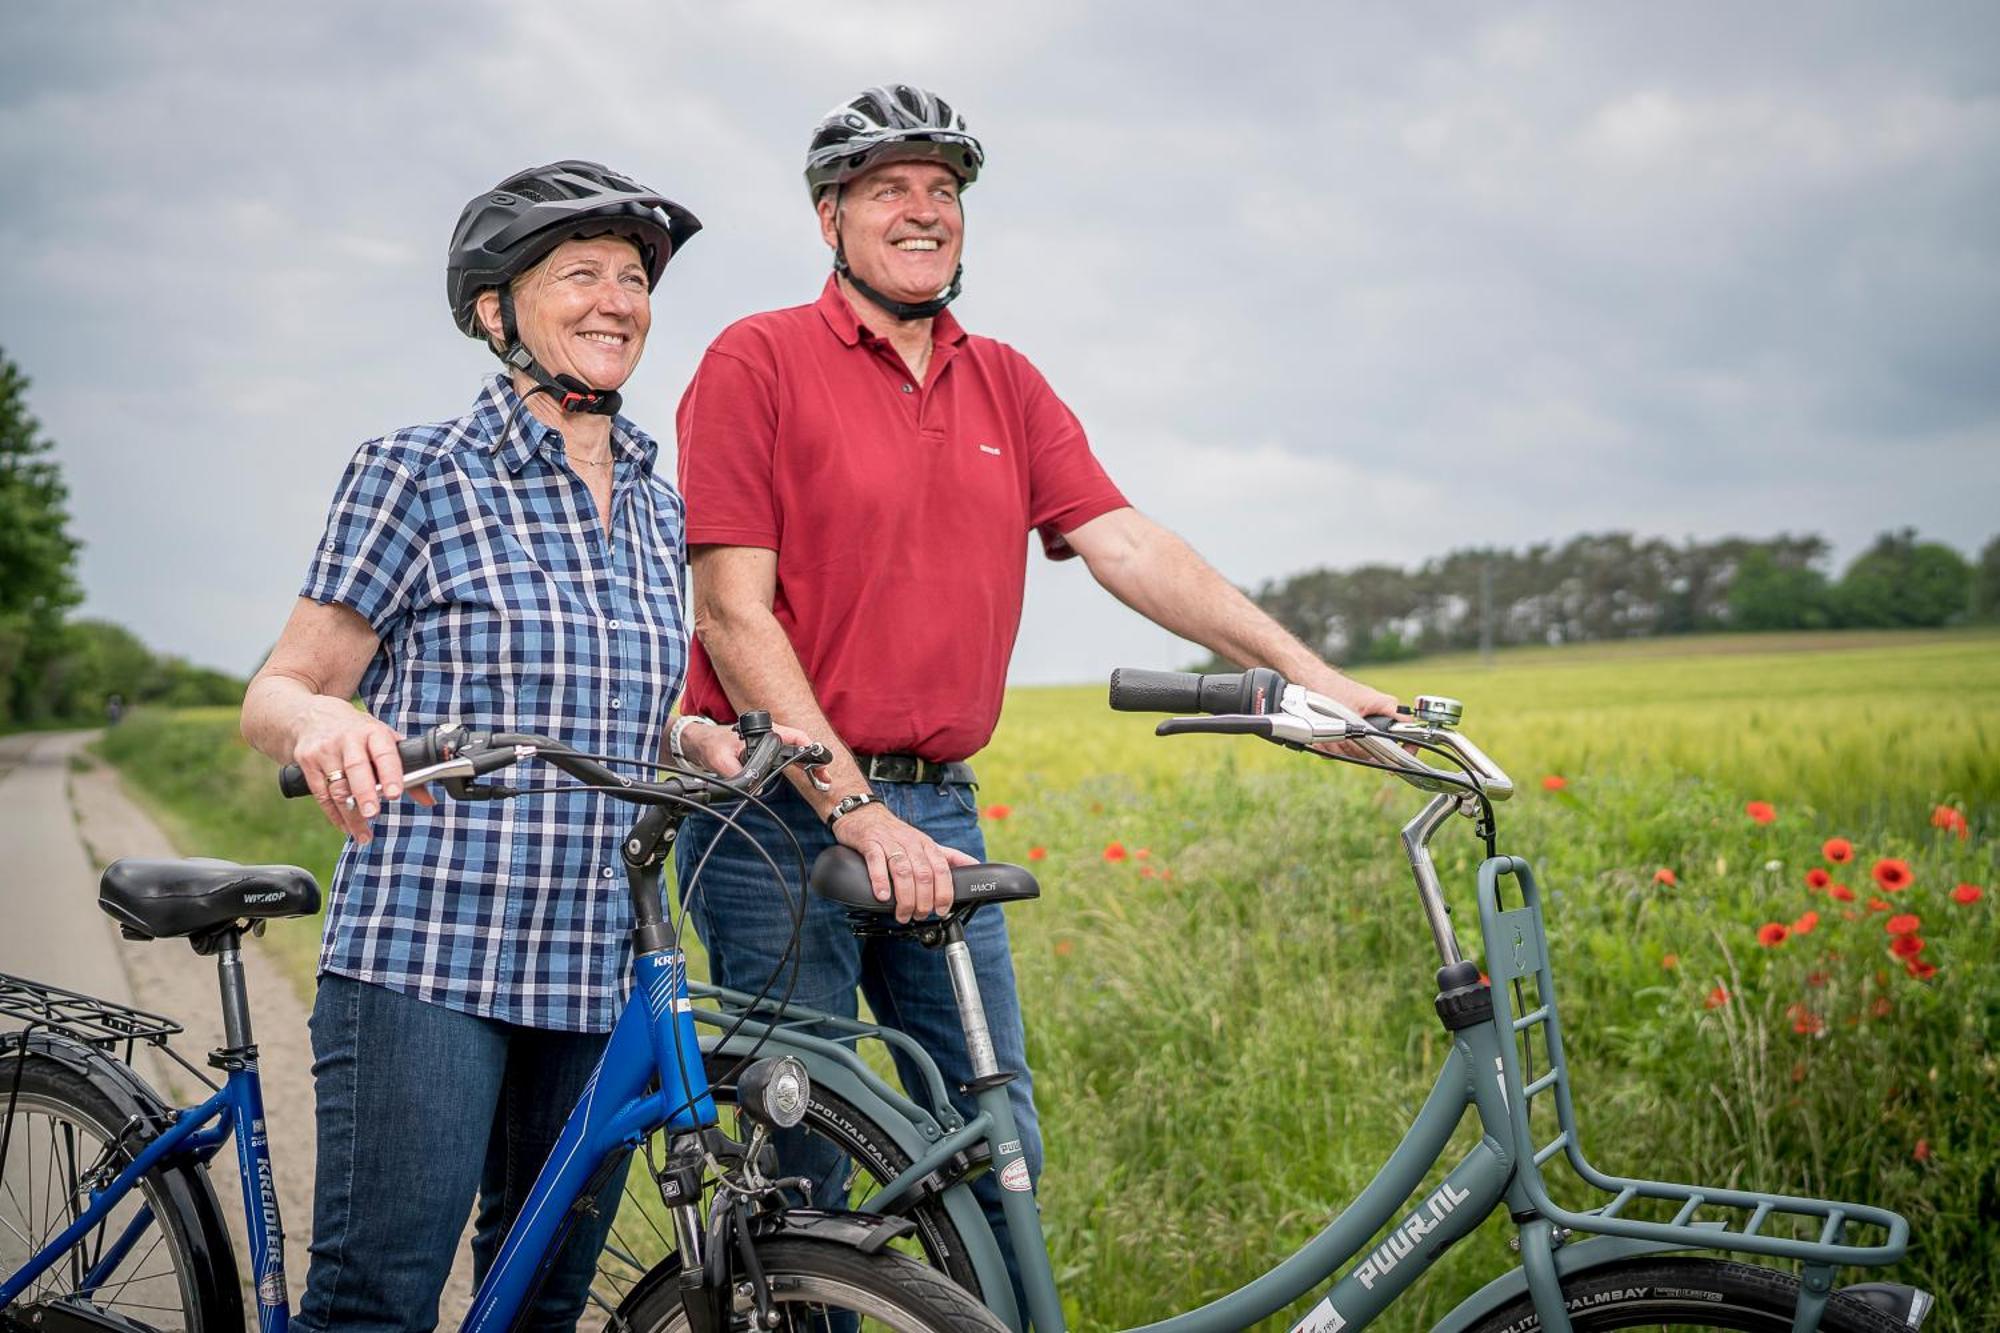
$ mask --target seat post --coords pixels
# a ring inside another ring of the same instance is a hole
[[[225,1049],[232,1052],[244,1051],[252,1045],[251,1020],[240,950],[241,930],[232,929],[222,933],[215,949],[221,994]]]
[[[998,1062],[962,921],[955,915],[948,918],[944,928],[946,941],[944,950],[950,979],[955,995],[972,1067],[975,1083],[1001,1075]]]

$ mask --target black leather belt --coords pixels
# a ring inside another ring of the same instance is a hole
[[[976,780],[971,764],[961,761],[940,762],[923,759],[913,754],[855,755],[865,779],[874,782],[941,784],[974,784]]]

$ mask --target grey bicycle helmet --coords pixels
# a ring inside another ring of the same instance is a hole
[[[983,146],[968,130],[963,117],[935,93],[907,84],[873,86],[831,109],[820,121],[810,140],[805,176],[815,203],[825,189],[843,184],[882,162],[900,160],[935,160],[951,168],[966,185],[976,180],[984,159]]]
[[[906,84],[873,86],[830,110],[817,125],[808,149],[806,180],[815,204],[828,189],[836,190],[879,164],[896,161],[937,161],[958,175],[962,187],[975,181],[985,158],[981,143],[968,132],[963,117],[935,93]],[[869,285],[850,269],[843,244],[835,246],[834,269],[876,305],[901,322],[933,317],[961,293],[963,268],[961,264],[944,290],[921,302],[899,302]]]
[[[489,287],[499,289],[504,347],[497,351],[505,363],[524,371],[569,410],[615,413],[619,405],[617,393],[594,390],[569,376],[550,377],[519,342],[509,283],[567,239],[605,235],[627,237],[638,247],[652,287],[656,287],[669,261],[702,226],[689,210],[598,163],[566,160],[516,173],[472,200],[462,210],[448,250],[447,293],[455,322],[468,337],[487,338],[476,314],[477,296]]]

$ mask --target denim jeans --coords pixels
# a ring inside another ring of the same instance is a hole
[[[438,1301],[476,1193],[479,1199],[473,1246],[475,1281],[483,1279],[609,1037],[523,1028],[470,1015],[334,974],[322,974],[311,1022],[317,1102],[318,1152],[310,1266],[296,1330],[427,1330],[436,1326]],[[520,1328],[574,1328],[621,1196],[625,1162],[599,1192],[596,1213],[579,1215]]]
[[[791,1001],[841,1017],[856,1017],[858,987],[878,1022],[910,1034],[937,1063],[952,1102],[967,1120],[977,1113],[976,1101],[961,1088],[974,1077],[943,953],[908,939],[856,938],[843,909],[807,893],[799,970]],[[688,818],[675,848],[682,896],[709,957],[711,979],[719,985],[756,994],[775,976],[772,997],[783,995],[787,977],[779,969],[789,942],[795,897],[804,887],[792,882],[791,895],[772,881],[770,868],[745,840],[705,814]],[[1001,1069],[1018,1075],[1009,1085],[1010,1102],[1032,1178],[1040,1178],[1043,1156],[1004,916],[995,904],[975,914],[965,931]],[[945,845],[984,860],[985,848],[971,785],[877,783],[876,789],[891,812]],[[826,1141],[796,1133],[777,1140],[782,1170],[817,1181],[813,1203],[821,1207],[845,1208],[845,1157]],[[787,785],[769,801],[803,849],[807,867],[834,839],[803,799]],[[994,1174],[989,1171],[972,1184],[1013,1276],[1018,1300],[1020,1284]],[[798,872],[789,845],[762,814],[747,809],[737,816],[758,836],[790,882]],[[895,1056],[905,1089],[921,1104],[927,1103],[926,1084],[900,1051]],[[706,854],[698,879],[689,881]]]

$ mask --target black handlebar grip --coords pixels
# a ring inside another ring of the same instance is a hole
[[[1184,713],[1200,711],[1204,677],[1193,673],[1163,671],[1121,667],[1114,670],[1110,678],[1109,703],[1113,710]]]
[[[1228,715],[1263,714],[1276,711],[1286,681],[1271,668],[1257,668],[1241,673],[1200,674],[1119,668],[1111,674],[1110,707],[1123,711],[1147,711]]]
[[[1392,715],[1371,715],[1365,717],[1364,721],[1373,728],[1379,731],[1386,731],[1400,719]]]
[[[438,729],[434,728],[402,741],[397,746],[401,767],[406,771],[436,763],[441,757],[438,747]],[[311,790],[298,764],[289,764],[280,769],[279,782],[281,794],[288,799],[311,796]]]

